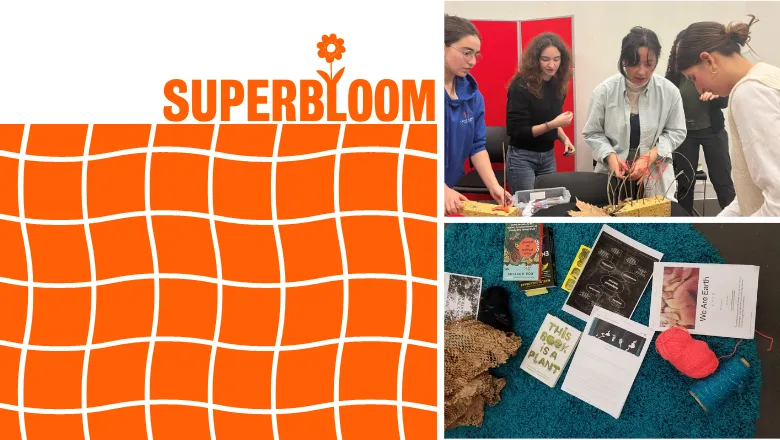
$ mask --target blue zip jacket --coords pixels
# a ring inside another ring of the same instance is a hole
[[[472,75],[468,74],[465,78],[455,77],[455,88],[458,99],[451,99],[449,94],[445,92],[445,184],[451,189],[464,174],[464,163],[466,159],[486,149],[486,127],[484,119],[485,110],[483,97],[479,90],[476,82]]]

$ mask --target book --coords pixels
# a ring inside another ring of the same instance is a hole
[[[652,276],[654,264],[662,259],[663,254],[615,230],[604,224],[586,260],[582,271],[562,309],[586,322],[595,305],[627,318],[631,317]]]
[[[591,248],[581,245],[576,256],[569,269],[561,287],[565,291],[571,293],[575,283],[578,278],[591,251]]]
[[[553,229],[546,225],[543,225],[542,256],[542,267],[540,280],[536,281],[518,281],[519,289],[525,291],[527,296],[534,296],[543,293],[547,293],[546,289],[542,292],[541,288],[553,287],[557,284],[555,267],[554,248],[554,242]]]
[[[654,330],[662,331],[671,326],[679,326],[688,330],[691,334],[748,339],[754,339],[759,270],[758,266],[744,265],[678,263],[656,263],[654,267],[649,326]]]
[[[599,307],[595,306],[592,310],[568,371],[561,388],[565,392],[609,414],[616,419],[619,418],[642,363],[651,344],[654,331],[646,326]]]
[[[543,237],[543,223],[508,223],[505,227],[503,281],[539,281],[542,273],[542,263],[541,252]]]
[[[547,314],[520,367],[524,371],[551,387],[555,386],[569,359],[574,351],[582,333],[553,315]]]
[[[476,319],[478,311],[482,288],[482,278],[472,276],[450,273],[444,273],[445,283],[446,298],[445,307],[445,323],[447,322],[465,318]]]

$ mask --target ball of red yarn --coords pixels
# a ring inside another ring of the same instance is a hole
[[[691,378],[700,379],[711,375],[718,367],[719,361],[715,354],[704,341],[693,339],[687,330],[679,327],[672,327],[661,333],[656,341],[656,349],[659,354],[683,374]]]

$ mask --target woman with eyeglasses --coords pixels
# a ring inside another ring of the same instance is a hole
[[[574,152],[574,146],[562,129],[573,121],[573,112],[562,112],[562,106],[568,90],[568,84],[571,77],[572,57],[570,51],[560,37],[553,33],[544,33],[535,37],[523,52],[521,66],[511,81],[507,94],[506,121],[507,133],[510,138],[510,147],[507,153],[507,174],[511,191],[533,190],[536,177],[542,175],[556,172],[556,163],[554,155],[554,144],[557,139],[563,144],[565,153],[569,154]]]
[[[716,22],[700,22],[692,24],[681,33],[675,50],[674,68],[690,80],[700,93],[710,93],[723,96],[729,96],[728,113],[732,174],[736,197],[718,216],[780,216],[780,119],[780,68],[762,62],[754,63],[743,57],[740,50],[750,41],[750,29],[758,20],[752,15],[749,23],[732,23],[727,26]]]
[[[483,97],[474,78],[469,72],[480,58],[481,38],[475,26],[466,19],[445,14],[445,134],[445,213],[448,215],[460,213],[467,198],[452,188],[465,172],[463,164],[469,157],[479,175],[493,198],[500,204],[511,204],[510,196],[499,183],[494,173],[486,147],[486,127],[484,117],[485,110]]]
[[[595,172],[612,173],[621,179],[630,178],[628,190],[620,195],[636,193],[638,184],[642,184],[644,197],[662,195],[675,202],[676,182],[672,162],[673,152],[683,143],[687,132],[681,95],[677,87],[670,81],[654,74],[661,51],[661,46],[656,34],[651,30],[635,26],[624,38],[617,67],[619,72],[603,81],[592,93],[587,116],[583,129],[584,140],[591,147],[593,158],[596,163]]]

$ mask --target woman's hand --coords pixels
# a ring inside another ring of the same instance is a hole
[[[561,128],[568,126],[572,122],[573,118],[573,113],[569,111],[570,112],[565,112],[560,114],[552,121],[548,123],[549,127],[556,129]]]
[[[614,172],[615,176],[621,179],[624,178],[624,170],[628,169],[626,162],[615,153],[611,153],[607,158],[607,163],[610,169]]]
[[[563,139],[564,151],[565,154],[570,154],[574,153],[575,149],[574,146],[568,138]]]
[[[507,192],[499,185],[495,185],[490,188],[490,193],[493,198],[499,205],[512,206],[511,195]]]
[[[657,150],[656,146],[649,151],[647,155],[641,156],[634,161],[631,168],[630,175],[630,180],[637,180],[641,179],[650,174],[650,168],[652,164],[656,162],[658,158]]]
[[[464,205],[460,202],[469,200],[465,196],[445,185],[445,215],[449,215],[458,214],[462,212]]]
[[[703,101],[708,101],[713,100],[719,98],[719,95],[712,94],[711,92],[706,92],[700,95],[700,100]]]

